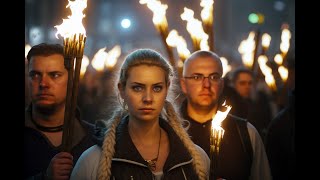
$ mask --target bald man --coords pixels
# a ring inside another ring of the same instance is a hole
[[[213,52],[200,50],[193,53],[185,61],[181,78],[180,83],[182,91],[186,97],[181,106],[180,110],[182,117],[190,122],[190,126],[188,132],[194,142],[204,149],[210,158],[210,142],[211,122],[216,114],[217,110],[223,111],[221,95],[224,87],[224,82],[222,78],[223,70],[221,61],[219,56]],[[262,140],[254,126],[244,119],[235,116],[229,113],[226,119],[222,122],[221,126],[225,131],[221,145],[217,168],[214,170],[215,174],[210,176],[220,179],[245,180],[252,179],[267,180],[271,179],[270,168]]]

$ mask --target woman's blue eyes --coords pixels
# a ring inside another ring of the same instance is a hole
[[[141,86],[133,86],[132,89],[137,92],[139,92],[143,90],[145,88]],[[162,86],[154,86],[153,89],[154,92],[159,92],[163,89]]]
[[[134,86],[131,88],[135,91],[137,91],[137,92],[142,90],[142,87],[140,86]]]
[[[160,92],[162,90],[162,86],[156,86],[152,88],[154,89],[153,90],[156,92]]]

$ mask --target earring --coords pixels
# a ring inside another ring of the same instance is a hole
[[[121,104],[123,109],[126,111],[128,110],[128,107],[124,100],[125,99],[121,99]]]

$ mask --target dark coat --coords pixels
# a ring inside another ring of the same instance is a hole
[[[296,165],[295,139],[295,101],[294,90],[289,96],[289,105],[277,114],[270,124],[268,128],[266,140],[266,150],[270,164],[271,172],[274,180],[287,179],[295,179]]]
[[[216,176],[226,179],[239,180],[248,180],[251,172],[251,162],[252,158],[246,150],[247,146],[243,142],[238,128],[236,123],[243,121],[246,123],[244,119],[228,114],[228,115],[221,125],[225,132],[221,144],[219,155],[217,159],[218,162],[215,168],[217,173]],[[190,126],[188,132],[195,144],[199,145],[203,149],[205,150],[210,158],[210,144],[211,124],[212,118],[204,123],[200,123],[194,120],[188,115],[186,105],[187,107],[187,103],[185,100],[180,110],[182,117],[190,122]],[[250,140],[248,139],[249,143],[250,147],[252,146]],[[247,138],[249,138],[249,134]]]
[[[49,141],[46,136],[39,131],[35,129],[35,125],[31,122],[31,110],[30,106],[26,109],[25,117],[24,140],[24,145],[23,149],[24,155],[24,165],[23,163],[24,171],[24,179],[33,177],[35,179],[44,179],[46,170],[51,160],[57,153],[61,152],[61,146],[55,147]],[[94,145],[93,136],[94,130],[94,126],[86,121],[80,120],[80,114],[77,110],[76,117],[76,126],[80,128],[75,128],[74,133],[73,145],[72,148],[71,153],[73,156],[74,165],[82,153],[84,151],[93,145]]]
[[[152,173],[147,166],[147,163],[140,154],[133,143],[130,137],[128,130],[128,121],[129,119],[127,115],[120,123],[117,128],[116,133],[116,137],[115,154],[112,160],[112,177],[116,179],[152,179],[154,178]],[[167,159],[163,168],[163,176],[162,180],[173,179],[181,180],[185,179],[194,180],[198,179],[192,164],[193,160],[190,154],[180,139],[176,134],[170,125],[164,120],[160,118],[159,122],[161,127],[167,132],[169,140],[170,146],[170,151],[168,155]],[[98,145],[102,146],[102,139],[100,135],[105,134],[100,131],[98,134],[98,139],[101,139]]]

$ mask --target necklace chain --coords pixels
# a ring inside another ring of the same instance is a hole
[[[31,117],[31,120],[37,128],[38,129],[44,132],[59,132],[63,130],[63,125],[61,125],[53,127],[49,127],[43,126],[39,124]]]
[[[158,147],[157,157],[153,159],[149,160],[144,160],[148,163],[148,167],[151,171],[155,171],[156,169],[156,163],[158,159],[159,155],[160,146],[161,142],[160,144],[161,140],[161,127],[160,130],[160,136],[159,140]]]

